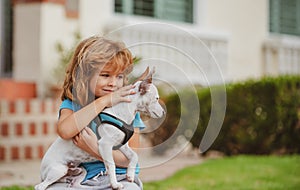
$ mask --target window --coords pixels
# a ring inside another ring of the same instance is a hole
[[[154,0],[135,0],[133,6],[133,14],[137,15],[141,15],[146,16],[154,17]]]
[[[300,36],[300,0],[269,0],[269,22],[270,32],[283,34],[287,34]]]
[[[126,14],[138,15],[145,16],[162,19],[167,20],[178,21],[190,23],[193,23],[193,0],[115,0],[115,12]]]

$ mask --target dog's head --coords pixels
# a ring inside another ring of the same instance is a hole
[[[149,115],[153,118],[158,118],[162,117],[165,113],[164,109],[162,107],[159,103],[159,96],[158,91],[156,87],[152,82],[152,76],[154,72],[154,68],[150,73],[148,73],[146,77],[141,81],[136,82],[135,84],[138,89],[138,90],[137,111],[145,113]],[[150,70],[147,68],[146,73]]]

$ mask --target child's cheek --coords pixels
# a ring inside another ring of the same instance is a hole
[[[124,86],[124,80],[122,79],[123,80],[118,80],[117,87],[120,88]]]

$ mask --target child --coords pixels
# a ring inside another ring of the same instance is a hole
[[[66,77],[63,85],[62,102],[60,107],[58,124],[57,129],[59,136],[65,139],[72,139],[77,146],[99,159],[99,161],[86,163],[82,163],[82,167],[88,172],[81,184],[85,186],[89,189],[111,189],[110,184],[109,177],[103,174],[105,167],[99,154],[98,149],[96,133],[96,128],[99,124],[98,114],[106,107],[112,106],[120,102],[129,102],[126,96],[132,94],[133,85],[123,86],[126,82],[126,76],[132,71],[133,63],[133,59],[129,50],[125,47],[123,43],[111,41],[102,37],[98,37],[94,36],[84,40],[77,46],[66,73]],[[126,178],[126,167],[129,161],[120,151],[116,150],[112,152],[117,167],[116,171],[118,180],[124,185],[124,189],[137,190],[142,189],[142,184],[137,176],[134,183],[128,182]],[[47,189],[61,189],[73,185],[69,183],[56,182]],[[134,122],[135,132],[144,127],[139,114],[137,114]],[[130,147],[137,148],[139,144],[138,137],[138,133],[135,133],[129,142]],[[68,176],[69,182],[77,176]],[[79,187],[72,187],[72,189],[84,189]],[[138,173],[139,167],[135,173]]]

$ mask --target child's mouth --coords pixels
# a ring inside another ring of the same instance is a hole
[[[114,90],[104,89],[103,91],[107,92],[108,93],[114,92]]]

